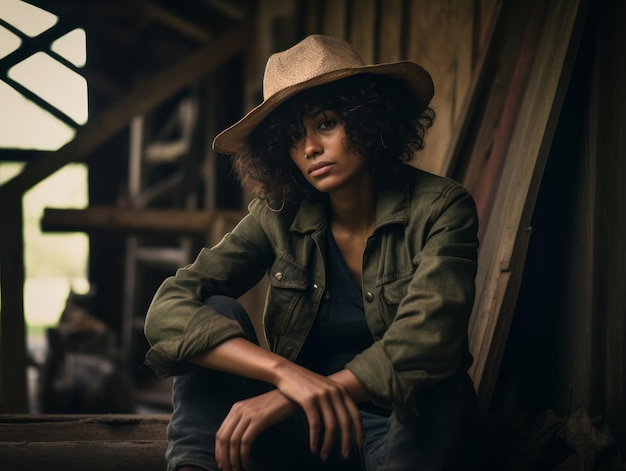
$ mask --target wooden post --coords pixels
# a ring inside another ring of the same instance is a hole
[[[20,194],[4,198],[0,204],[0,278],[1,282],[0,339],[0,408],[1,412],[24,413],[28,411],[28,401],[26,375],[27,360],[25,319],[24,314],[23,293],[25,278],[24,259],[22,198]]]

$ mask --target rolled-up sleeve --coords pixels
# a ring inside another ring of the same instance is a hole
[[[193,264],[178,270],[175,275],[166,279],[158,289],[147,312],[144,329],[150,348],[146,355],[146,362],[161,377],[185,373],[190,368],[187,360],[233,337],[245,336],[237,322],[220,315],[203,303],[208,296],[220,294],[237,298],[254,286],[262,277],[267,266],[271,249],[260,226],[250,213],[212,249],[205,248],[199,254]]]
[[[431,207],[431,214],[421,250],[411,256],[415,271],[409,279],[406,292],[399,302],[395,316],[384,334],[370,347],[354,358],[347,366],[373,394],[377,403],[402,411],[411,410],[414,392],[434,385],[458,371],[464,359],[470,358],[468,349],[467,334],[468,323],[474,301],[478,242],[477,235],[478,223],[475,205],[470,195],[460,185],[452,185],[445,190]],[[405,232],[413,237],[409,222]]]

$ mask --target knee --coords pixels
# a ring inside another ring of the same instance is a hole
[[[258,344],[258,340],[253,325],[245,308],[235,299],[231,297],[223,295],[212,295],[204,301],[205,305],[211,308],[221,315],[238,322],[241,326],[246,334],[247,338],[252,342]]]
[[[223,295],[213,295],[205,299],[204,304],[210,307],[222,315],[237,320],[243,316],[247,317],[247,313],[241,304],[235,299],[231,297]]]

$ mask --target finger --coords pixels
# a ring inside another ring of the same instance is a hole
[[[320,408],[324,423],[322,448],[320,454],[323,461],[327,460],[334,444],[338,428],[338,419],[336,413],[337,405],[341,404],[341,408],[343,408],[343,402],[340,397],[335,397],[334,393],[331,392],[321,401]]]
[[[215,454],[218,467],[223,471],[232,471],[230,460],[230,438],[237,424],[237,421],[232,419],[231,413],[230,413],[222,423],[216,435],[215,444]]]
[[[249,419],[241,416],[236,426],[231,435],[229,448],[230,454],[230,465],[233,471],[240,471],[242,464],[242,437],[245,433],[250,423]]]
[[[318,406],[316,402],[314,401],[302,405],[305,414],[309,425],[310,449],[312,454],[317,454],[319,443],[319,438],[322,426],[322,423]]]
[[[359,409],[356,404],[347,393],[344,397],[344,402],[349,415],[350,415],[350,422],[354,436],[355,441],[359,447],[363,447],[364,437],[364,433],[361,413]],[[351,446],[351,442],[348,446],[348,456]],[[346,455],[343,457],[347,459]]]
[[[354,417],[351,415],[349,406],[350,398],[339,397],[339,401],[338,406],[335,410],[336,417],[339,423],[339,430],[341,434],[341,454],[344,459],[349,459],[350,451],[352,444],[352,438]]]
[[[250,467],[251,459],[252,444],[257,437],[263,429],[259,426],[253,422],[251,422],[245,431],[241,439],[241,449],[240,454],[241,458],[241,462],[244,468],[247,469]]]

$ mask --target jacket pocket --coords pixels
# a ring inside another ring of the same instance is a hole
[[[271,267],[268,273],[270,283],[267,301],[267,306],[265,318],[266,331],[276,333],[280,335],[284,334],[296,308],[303,296],[308,286],[308,280],[305,272],[288,259],[279,257]]]

